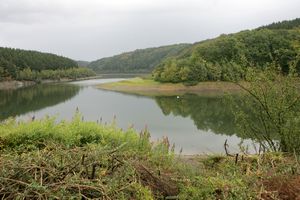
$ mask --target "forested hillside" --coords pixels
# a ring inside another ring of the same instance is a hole
[[[274,29],[292,29],[296,27],[299,27],[300,25],[300,18],[296,18],[298,19],[291,20],[287,20],[279,22],[275,22],[269,25],[263,26],[259,28],[263,29],[261,28]]]
[[[58,79],[64,77],[68,78],[73,77],[77,78],[77,77],[93,75],[91,71],[87,69],[79,69],[78,64],[74,61],[68,58],[48,53],[43,53],[35,51],[31,51],[18,49],[0,47],[0,80],[16,80],[14,79],[23,80],[51,79]]]
[[[132,52],[128,52],[117,55],[112,57],[104,58],[98,60],[90,63],[88,67],[92,69],[98,73],[138,73],[151,72],[154,68],[157,65],[163,60],[169,57],[176,55],[180,52],[185,48],[191,45],[187,44],[175,44],[177,45],[164,46],[155,48],[139,49]]]
[[[300,52],[300,19],[276,23],[256,29],[243,31],[235,34],[222,35],[216,38],[196,43],[182,52],[174,58],[168,59],[159,64],[153,72],[154,79],[163,82],[186,82],[195,83],[200,81],[213,80],[211,81],[222,80],[232,80],[243,79],[245,74],[245,70],[250,67],[261,69],[271,65],[280,68],[283,73],[287,73],[292,62],[297,66],[297,70],[300,71],[300,64],[299,60]]]

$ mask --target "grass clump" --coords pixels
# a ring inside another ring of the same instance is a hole
[[[259,155],[240,155],[236,161],[236,157],[217,155],[197,158],[197,164],[194,163],[192,167],[185,163],[181,168],[181,174],[185,174],[185,182],[182,183],[182,189],[179,195],[180,199],[235,199],[266,199],[294,199],[300,196],[300,192],[299,188],[300,184],[300,169],[297,160],[291,155],[280,153],[266,153]]]
[[[71,122],[63,121],[57,123],[55,118],[46,117],[45,119],[28,122],[17,122],[13,120],[10,120],[4,123],[0,124],[0,135],[3,147],[12,149],[33,147],[34,148],[41,148],[42,143],[51,141],[60,144],[70,147],[78,146],[82,146],[93,143],[98,144],[103,146],[108,145],[113,148],[122,144],[127,143],[126,147],[129,147],[130,150],[136,150],[134,151],[142,150],[149,151],[150,143],[145,143],[145,139],[139,137],[133,129],[130,129],[123,131],[113,125],[100,125],[94,122],[83,122],[80,114],[76,114]],[[144,142],[142,147],[140,144]]]

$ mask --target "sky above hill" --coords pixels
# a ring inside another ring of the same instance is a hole
[[[293,19],[299,17],[300,0],[0,0],[0,46],[28,49],[54,53],[78,60],[93,60],[141,48],[153,47],[177,43],[191,43],[205,39],[212,38],[224,33],[231,33],[246,29],[250,29],[277,21]]]

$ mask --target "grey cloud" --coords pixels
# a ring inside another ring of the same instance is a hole
[[[217,36],[222,33],[229,33],[245,29],[249,29],[276,21],[299,17],[300,4],[299,0],[181,0],[56,0],[0,0],[0,46],[7,46],[51,52],[70,57],[74,59],[91,60],[139,48],[165,45],[174,43],[193,42]]]

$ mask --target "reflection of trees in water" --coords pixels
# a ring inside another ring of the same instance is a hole
[[[42,85],[37,85],[30,87],[23,88],[15,90],[6,90],[0,91],[0,120],[2,120],[12,116],[16,116],[22,114],[24,114],[31,111],[35,111],[46,107],[55,105],[59,103],[67,100],[75,96],[79,92],[80,88],[79,86],[68,84],[40,84]]]
[[[178,98],[173,96],[169,97],[155,97],[157,103],[162,110],[164,115],[168,115],[172,112],[175,116],[179,115],[185,117],[190,117],[194,122],[198,129],[203,130],[211,130],[215,133],[220,134],[232,135],[236,133],[235,130],[234,116],[230,106],[228,104],[224,98],[220,97],[207,97],[189,94],[188,94]]]

